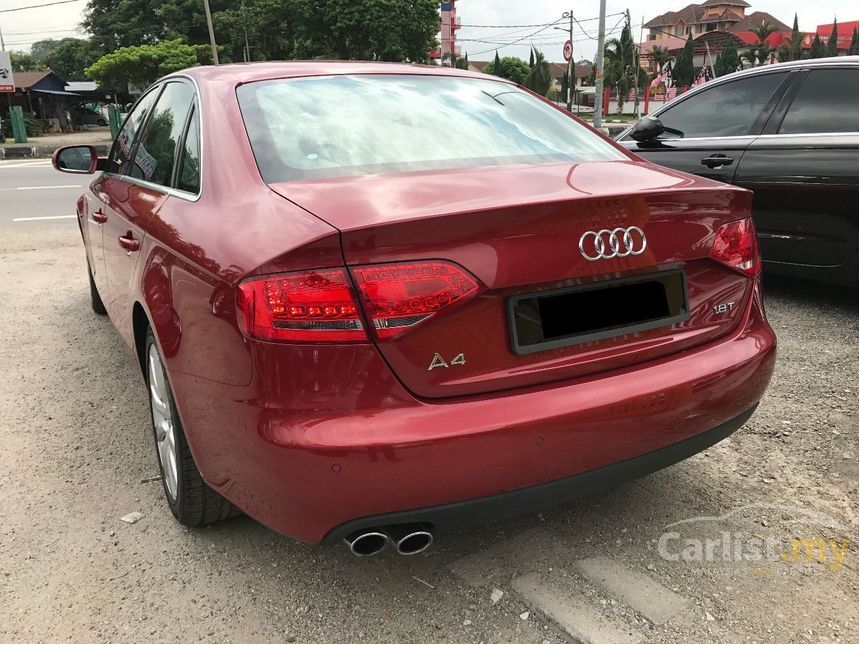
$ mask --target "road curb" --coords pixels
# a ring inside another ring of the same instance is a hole
[[[50,158],[53,154],[57,147],[53,146],[4,146],[0,148],[0,160],[11,159],[42,158]],[[94,146],[100,156],[106,156],[109,150],[109,146],[104,144],[95,144]]]

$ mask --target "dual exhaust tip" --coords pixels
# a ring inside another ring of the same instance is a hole
[[[346,537],[344,541],[351,552],[357,556],[364,557],[376,555],[385,549],[389,543],[393,544],[398,554],[403,555],[416,555],[428,549],[433,541],[433,536],[428,525],[418,524],[410,524],[406,525],[397,525],[374,529],[369,529],[356,532]]]

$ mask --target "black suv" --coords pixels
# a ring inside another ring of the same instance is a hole
[[[620,144],[655,163],[754,190],[753,213],[766,268],[773,272],[854,286],[858,281],[858,56],[800,61],[764,66],[727,75],[689,91],[641,120],[617,137]]]

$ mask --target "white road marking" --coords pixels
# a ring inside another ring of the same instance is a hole
[[[0,169],[9,168],[26,168],[47,167],[51,167],[52,165],[51,161],[37,160],[32,162],[20,161],[6,161],[0,162]]]
[[[12,219],[13,222],[22,222],[29,221],[48,220],[73,219],[77,216],[74,215],[65,215],[61,216],[39,216],[35,217],[15,218]]]
[[[19,186],[14,190],[51,190],[55,188],[84,188],[79,184],[68,184],[64,186]],[[13,190],[10,188],[5,188],[2,190]]]

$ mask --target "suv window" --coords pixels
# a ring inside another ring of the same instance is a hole
[[[127,174],[133,177],[165,186],[170,186],[176,153],[177,144],[184,129],[194,96],[194,89],[184,82],[171,82],[166,84],[147,121],[134,153],[134,163]]]
[[[199,130],[196,107],[191,113],[187,132],[185,138],[177,175],[176,185],[177,189],[196,194],[199,190],[200,182],[200,170],[199,161],[200,157],[199,140]]]
[[[778,134],[792,134],[838,132],[858,132],[858,73],[856,69],[814,69],[809,72],[778,130]]]
[[[732,136],[746,135],[755,122],[768,100],[786,76],[787,72],[779,73],[759,74],[715,85],[699,92],[695,95],[660,113],[659,118],[667,130],[660,138],[678,138]]]
[[[107,166],[109,172],[116,173],[125,172],[124,167],[128,163],[135,137],[142,124],[149,109],[159,94],[159,88],[155,88],[141,98],[129,114],[112,147]]]

